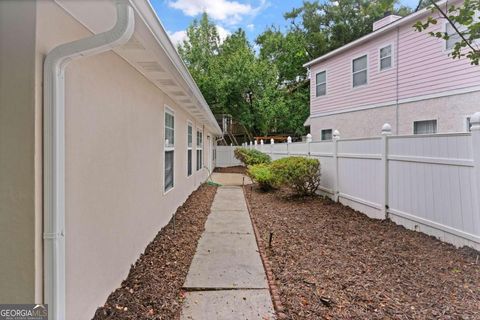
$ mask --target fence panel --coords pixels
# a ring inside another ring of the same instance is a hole
[[[268,154],[275,160],[290,155],[308,156],[319,159],[321,166],[321,181],[320,192],[371,217],[382,219],[388,218],[408,228],[429,234],[458,246],[468,245],[480,250],[480,114],[478,114],[477,127],[472,126],[472,133],[438,134],[432,135],[390,136],[390,126],[384,126],[381,137],[358,139],[336,139],[329,141],[270,144],[251,146]],[[234,147],[217,147],[217,167],[240,164],[233,156]]]
[[[475,183],[473,154],[470,134],[448,134],[444,135],[392,137],[389,140],[388,169],[389,173],[388,196],[389,208],[388,212],[391,219],[410,228],[434,235],[446,241],[459,245],[464,245],[471,241],[480,242],[480,218],[478,204],[478,195],[473,192],[476,188]]]

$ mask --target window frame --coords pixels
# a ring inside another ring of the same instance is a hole
[[[368,85],[369,83],[369,65],[370,67],[368,53],[362,53],[351,58],[350,65],[351,63],[351,87],[352,89],[356,89],[361,88]],[[354,74],[364,71],[366,71],[366,83],[359,85],[355,86],[354,83]],[[364,57],[366,57],[366,68],[359,71],[354,72],[354,61]]]
[[[395,60],[394,58],[395,54],[394,53],[395,47],[393,42],[389,42],[391,43],[385,43],[378,48],[378,72],[382,72],[387,71],[393,68],[395,64]],[[390,67],[383,69],[381,69],[381,60],[382,62],[381,54],[381,50],[387,47],[389,46],[391,47],[390,58],[391,59],[391,63]]]
[[[187,161],[187,178],[191,177],[192,176],[194,172],[193,167],[194,158],[193,147],[193,138],[194,128],[193,123],[191,120],[187,120],[187,131],[186,135],[187,154],[186,163]],[[188,154],[190,150],[191,152],[191,161],[190,166],[189,168],[188,159]],[[189,145],[189,130],[191,127],[191,137],[192,139],[190,147]]]
[[[415,120],[413,122],[413,126],[412,130],[413,135],[428,135],[437,134],[438,132],[438,119],[434,118],[433,119],[429,119]],[[424,122],[428,122],[430,121],[434,121],[435,123],[435,132],[433,133],[415,133],[415,123]]]
[[[196,130],[196,172],[200,171],[203,169],[204,165],[204,158],[203,149],[204,140],[203,135],[204,133],[202,128],[197,127]],[[200,151],[201,155],[200,160],[200,168],[198,165],[198,151]],[[201,135],[201,142],[199,146],[198,142],[198,136],[199,132]]]
[[[327,95],[327,81],[328,83],[327,75],[327,70],[326,69],[322,69],[315,73],[315,97],[318,98],[323,97]],[[322,85],[320,84],[325,84],[325,94],[321,95],[317,95],[317,91],[318,85]],[[319,83],[317,83],[317,75],[321,73],[325,73],[325,82]]]
[[[167,105],[165,103],[164,108],[164,113],[163,126],[164,130],[163,147],[163,194],[166,194],[175,188],[175,149],[175,143],[176,139],[175,134],[175,111]],[[173,152],[173,161],[172,165],[173,177],[172,186],[167,189],[166,186],[166,152]],[[173,144],[166,145],[166,116],[169,113],[173,118]]]
[[[450,53],[453,50],[454,46],[453,46],[450,48],[447,47],[448,41],[449,40],[443,40],[444,45],[443,46],[443,51],[446,52]],[[473,19],[475,23],[476,22],[480,21],[480,11],[477,11],[474,15]],[[447,33],[447,26],[451,23],[448,21],[444,21],[442,30],[446,35]],[[476,39],[471,43],[474,45],[479,45],[480,43],[480,38]],[[461,31],[463,31],[467,29],[464,25],[461,25],[458,29]]]
[[[327,128],[325,129],[321,129],[320,132],[320,140],[323,141],[332,141],[333,139],[333,129],[331,128]],[[330,133],[331,137],[330,139],[324,139],[323,134],[324,131],[329,131],[330,129]]]

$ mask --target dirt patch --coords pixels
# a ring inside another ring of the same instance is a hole
[[[212,186],[202,185],[197,191],[193,192],[183,205],[176,210],[175,233],[173,226],[173,220],[160,231],[155,238],[147,247],[145,251],[131,268],[127,279],[122,282],[121,287],[112,292],[103,307],[98,308],[93,319],[98,320],[113,319],[117,320],[126,319],[179,319],[183,295],[182,288],[200,237],[204,230],[204,225],[216,192],[216,187]]]
[[[480,259],[477,251],[469,249],[459,249],[424,234],[408,230],[391,222],[371,219],[358,212],[320,197],[290,198],[282,191],[263,193],[254,188],[246,187],[247,196],[255,222],[267,245],[270,232],[273,232],[272,248],[266,248],[278,286],[286,315],[292,319],[480,319]]]
[[[220,168],[218,167],[214,169],[214,172],[223,173],[235,173],[246,174],[246,168],[243,166],[231,166],[233,167],[228,167]]]

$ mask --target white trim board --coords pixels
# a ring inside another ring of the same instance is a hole
[[[418,96],[399,100],[398,105],[402,104],[414,102],[445,97],[475,92],[480,91],[480,86],[471,87],[453,90],[440,93]],[[395,100],[391,101],[385,102],[377,104],[373,104],[355,107],[341,110],[322,113],[313,114],[309,114],[310,122],[312,118],[316,118],[339,114],[361,111],[372,109],[387,107],[394,107],[398,104]]]

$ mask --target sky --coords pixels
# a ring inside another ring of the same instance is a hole
[[[180,43],[186,36],[186,29],[193,19],[198,18],[205,10],[216,24],[221,39],[223,39],[229,34],[235,31],[240,27],[246,31],[247,35],[251,42],[267,27],[272,25],[283,27],[287,24],[282,14],[302,5],[303,0],[150,0],[162,23],[175,44]],[[399,0],[403,4],[413,8],[417,5],[418,0]]]

